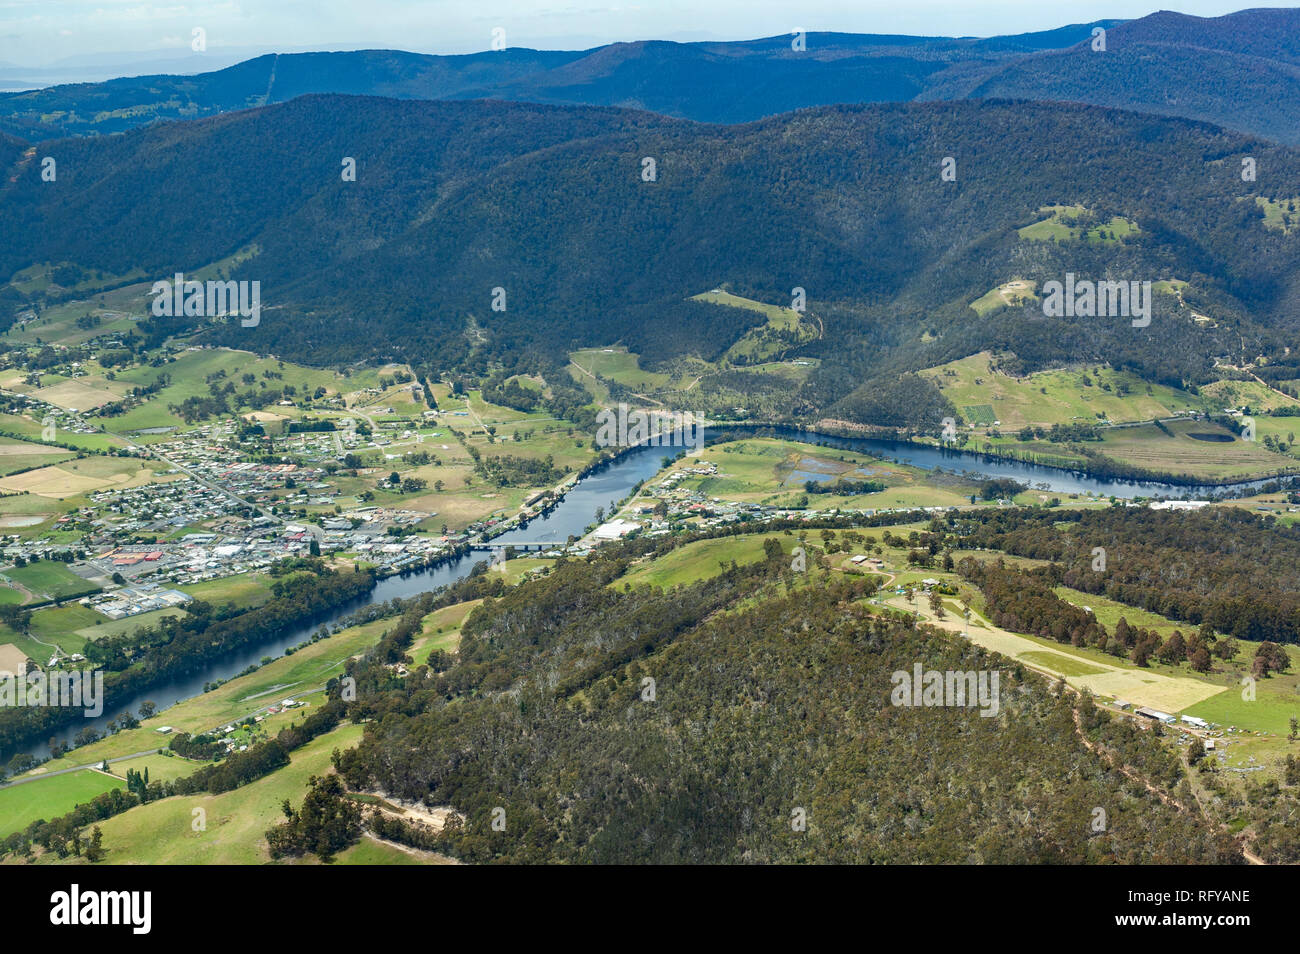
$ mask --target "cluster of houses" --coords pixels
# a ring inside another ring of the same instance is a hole
[[[78,517],[87,521],[91,529],[90,542],[101,542],[119,536],[147,533],[170,534],[181,528],[235,512],[241,506],[226,494],[190,477],[180,477],[175,479],[117,491],[99,491],[89,495],[94,507],[83,508]]]

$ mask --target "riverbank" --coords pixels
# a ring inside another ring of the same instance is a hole
[[[1090,472],[1088,468],[1066,468],[975,450],[896,436],[863,436],[849,432],[847,426],[821,430],[789,424],[744,422],[719,422],[706,429],[706,443],[711,444],[725,439],[726,432],[747,433],[757,436],[770,436],[867,453],[926,469],[941,469],[988,478],[1012,478],[1035,488],[1058,493],[1089,493],[1126,499],[1157,497],[1171,499],[1186,499],[1248,495],[1274,482],[1300,480],[1300,472],[1284,472],[1264,477],[1223,482],[1200,480],[1177,474],[1143,473],[1139,476],[1124,476]]]
[[[1048,492],[1122,498],[1207,496],[1216,488],[1106,480],[1016,461],[984,459],[975,453],[894,440],[838,436],[782,425],[729,424],[710,427],[706,433],[710,443],[725,439],[727,433],[773,431],[777,436],[814,446],[836,447],[890,460],[898,460],[920,469],[963,472],[985,478],[1010,478]],[[84,727],[104,726],[120,712],[137,710],[146,701],[154,702],[160,710],[201,693],[210,685],[232,677],[307,640],[317,628],[333,626],[362,607],[434,589],[468,575],[477,561],[473,547],[467,544],[419,569],[409,568],[380,580],[362,601],[269,640],[257,642],[191,673],[114,703],[112,709],[97,721],[89,720],[54,736],[64,743]],[[628,498],[636,487],[660,471],[664,458],[674,456],[682,447],[639,445],[583,469],[584,476],[573,478],[546,513],[531,518],[526,527],[515,526],[490,540],[493,548],[515,545],[566,545],[570,537],[581,540],[599,511]],[[38,758],[49,754],[45,743],[27,750]]]

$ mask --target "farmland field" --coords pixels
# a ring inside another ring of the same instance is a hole
[[[571,370],[575,380],[585,384],[590,383],[592,376],[603,376],[634,390],[656,391],[671,386],[672,378],[667,374],[645,371],[640,368],[638,356],[622,348],[593,348],[570,353]]]
[[[112,789],[125,787],[122,781],[91,769],[87,769],[41,780],[0,788],[0,838],[22,829],[32,822],[41,819],[50,820],[68,812],[78,804],[88,802],[96,796]]]
[[[59,428],[56,432],[56,439],[63,444],[68,444],[83,450],[103,453],[111,447],[121,448],[126,446],[126,442],[110,435],[99,433],[82,434]],[[0,412],[0,431],[16,435],[33,443],[40,442],[44,428],[41,422],[30,417]],[[51,447],[41,444],[50,450],[62,452],[64,448]]]
[[[1300,214],[1297,210],[1300,205],[1300,198],[1294,198],[1275,200],[1257,196],[1254,201],[1264,210],[1263,226],[1267,228],[1287,233],[1300,226]]]
[[[1099,449],[1109,457],[1163,473],[1181,473],[1216,480],[1229,480],[1272,474],[1292,463],[1288,458],[1268,451],[1261,442],[1244,441],[1217,425],[1199,421],[1174,421],[1166,423],[1169,433],[1162,432],[1153,425],[1106,429]]]
[[[263,832],[283,819],[280,807],[285,798],[298,805],[310,776],[328,772],[332,750],[353,747],[361,737],[361,725],[345,725],[316,739],[290,754],[290,764],[245,786],[222,794],[173,797],[140,806],[100,823],[108,864],[257,864],[269,861]],[[195,809],[203,809],[206,830],[194,831]]]
[[[0,489],[10,492],[24,492],[51,499],[60,499],[110,488],[122,489],[144,485],[158,478],[157,464],[147,465],[131,458],[89,457],[0,478]]]
[[[318,387],[324,387],[327,392],[343,393],[378,384],[379,369],[361,371],[347,378],[337,372],[310,368],[220,347],[183,352],[160,367],[141,366],[120,373],[117,380],[127,386],[148,386],[157,382],[162,375],[168,376],[169,383],[145,403],[120,416],[98,420],[99,424],[117,433],[162,426],[184,426],[184,421],[169,409],[170,405],[182,403],[186,398],[207,396],[209,376],[215,375],[238,383],[245,373],[266,381],[266,374],[280,375],[273,380],[275,386],[293,385],[299,392],[311,393]]]
[[[33,391],[32,396],[47,403],[70,410],[89,411],[120,399],[126,393],[126,388],[118,384],[109,387],[109,382],[101,382],[94,384],[87,383],[83,380],[72,380]]]
[[[150,781],[157,780],[170,781],[192,774],[206,764],[177,756],[156,753],[116,762],[110,763],[109,768],[110,773],[125,780],[127,770],[131,769],[142,774],[148,769]]]
[[[0,476],[14,473],[16,471],[60,463],[74,457],[74,453],[64,448],[37,443],[0,438]]]
[[[710,446],[700,460],[716,463],[719,472],[714,476],[687,475],[678,486],[697,490],[711,497],[786,506],[798,505],[805,497],[810,508],[837,506],[851,508],[907,507],[924,503],[931,505],[968,504],[973,488],[966,482],[950,476],[936,475],[907,465],[884,461],[863,454],[840,450],[832,451],[782,439],[754,438]],[[886,489],[865,495],[805,494],[804,483],[810,481],[832,485],[840,480],[884,483]],[[697,461],[689,460],[681,466],[693,466]]]
[[[1118,244],[1125,238],[1141,231],[1135,222],[1120,216],[1115,216],[1103,223],[1083,225],[1079,224],[1087,211],[1083,205],[1056,205],[1041,208],[1039,213],[1051,213],[1047,218],[1020,229],[1018,233],[1021,238],[1032,241],[1085,241],[1091,244]]]
[[[1001,307],[1012,306],[1037,299],[1035,282],[1016,279],[1005,283],[993,289],[971,303],[970,307],[982,317]]]
[[[1054,424],[1145,421],[1203,407],[1204,402],[1190,394],[1160,385],[1146,383],[1133,374],[1104,367],[1083,367],[1072,370],[1041,371],[1018,379],[995,369],[995,355],[986,351],[920,372],[938,385],[945,395],[973,425],[987,425],[998,419],[1004,431],[1013,431],[1027,425],[1049,427]]]
[[[796,344],[811,340],[819,336],[814,323],[806,320],[792,308],[769,304],[738,296],[717,289],[694,296],[692,300],[755,312],[767,319],[765,324],[747,330],[727,351],[723,358],[732,362],[751,364],[765,361],[780,355]]]
[[[710,578],[722,572],[722,565],[734,561],[741,565],[762,560],[764,535],[757,534],[741,537],[698,541],[679,548],[646,566],[635,568],[618,582],[620,587],[624,581],[634,585],[645,584],[665,588]]]
[[[1249,412],[1257,416],[1257,421],[1269,420],[1286,421],[1286,417],[1272,418],[1263,418],[1260,413],[1283,407],[1300,407],[1300,402],[1258,381],[1221,380],[1202,387],[1202,393],[1217,407],[1249,407]]]

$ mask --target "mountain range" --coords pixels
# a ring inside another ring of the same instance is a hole
[[[805,107],[846,102],[897,102],[963,98],[1071,101],[1208,121],[1282,142],[1300,143],[1300,10],[1256,9],[1210,19],[1163,12],[1132,21],[1105,20],[1035,33],[982,39],[809,33],[798,51],[790,35],[738,42],[677,43],[656,41],[613,44],[583,51],[507,50],[456,56],[425,55],[388,50],[264,55],[221,70],[192,76],[154,75],[0,95],[0,130],[30,141],[73,135],[117,132],[162,119],[187,119],[286,101],[308,93],[342,93],[412,99],[500,99],[570,105],[603,105],[646,110],[704,122],[738,123]],[[1098,50],[1097,30],[1104,31],[1104,50]]]
[[[811,106],[729,126],[667,115],[669,99],[700,109],[759,111],[800,99],[796,83],[783,103],[730,100],[722,79],[772,68],[809,71],[806,88],[835,99],[826,77],[870,74],[905,82],[885,65],[890,49],[930,85],[986,74],[968,93],[996,83],[1065,82],[1071,62],[1115,63],[1159,49],[1170,63],[1210,38],[1277,65],[1294,55],[1295,37],[1262,27],[1292,22],[1293,11],[1251,11],[1210,21],[1164,14],[1105,28],[1107,51],[1050,45],[1092,35],[1093,25],[991,41],[812,34],[809,57],[794,54],[785,38],[738,44],[630,44],[580,54],[516,51],[457,58],[391,53],[315,54],[254,60],[222,72],[177,80],[214,115],[40,143],[0,133],[0,275],[65,264],[98,273],[101,284],[164,280],[208,267],[227,278],[260,282],[264,316],[257,328],[203,318],[149,316],[140,329],[154,343],[178,334],[323,365],[401,359],[433,375],[456,369],[478,375],[525,358],[562,367],[572,349],[624,344],[648,366],[715,361],[764,320],[760,312],[701,302],[695,297],[716,287],[774,305],[805,295],[817,339],[798,344],[815,367],[803,381],[755,371],[742,386],[780,394],[784,412],[898,425],[934,415],[934,396],[905,374],[985,350],[1014,355],[1018,371],[1081,361],[1106,362],[1156,381],[1189,388],[1214,379],[1216,366],[1266,358],[1276,366],[1300,362],[1291,345],[1300,329],[1300,153],[1215,124],[1096,105],[980,98]],[[1013,279],[1038,289],[1071,276],[1090,281],[1151,282],[1154,311],[1149,327],[1112,319],[1049,317],[1033,294],[989,310],[972,306]],[[659,110],[471,98],[490,83],[499,93],[512,83],[562,99],[580,87],[591,100],[660,95]],[[0,291],[3,321],[55,299],[14,282]],[[287,100],[242,110],[223,105],[260,97]],[[701,58],[717,66],[720,85],[710,86]],[[635,85],[649,61],[655,83]],[[347,86],[346,92],[312,93],[318,85]]]

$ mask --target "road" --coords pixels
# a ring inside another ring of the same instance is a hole
[[[111,764],[158,753],[158,746],[150,749],[132,754],[75,766],[35,775],[18,778],[0,784],[0,789],[36,781],[70,773],[89,769],[93,770],[106,763]]]
[[[1072,710],[1076,735],[1085,747],[1107,760],[1120,772],[1132,781],[1143,786],[1149,792],[1166,804],[1188,814],[1198,815],[1208,824],[1226,832],[1227,827],[1213,818],[1197,796],[1194,809],[1153,784],[1146,776],[1122,762],[1117,753],[1104,748],[1089,738],[1083,730],[1078,708]],[[1069,684],[1057,673],[1022,659],[1016,659],[1016,662],[1052,679],[1060,679],[1065,689],[1077,697],[1082,697],[1082,690]],[[938,620],[927,614],[921,614],[918,610],[919,622],[965,635],[962,625],[955,619]],[[1248,862],[1255,865],[1268,864],[1251,850],[1244,834],[1236,838],[1237,845]],[[1113,717],[1127,718],[1141,725],[1143,720],[1131,712],[1125,712],[1106,706],[1103,710]],[[972,609],[970,618],[991,631],[1002,631],[983,616]],[[894,597],[895,603],[885,602],[895,608],[906,609],[903,597]],[[1180,725],[1179,729],[1204,739],[1202,734]]]
[[[219,483],[203,476],[185,465],[168,457],[160,451],[143,444],[138,443],[127,436],[114,433],[105,429],[103,433],[115,437],[142,450],[147,454],[179,470],[208,488],[223,495],[242,506],[248,508],[250,512],[259,510],[258,506],[239,496]],[[308,523],[294,524],[305,528],[318,542],[324,538],[324,531],[321,527]],[[287,521],[272,513],[265,514],[285,528],[289,525]]]

